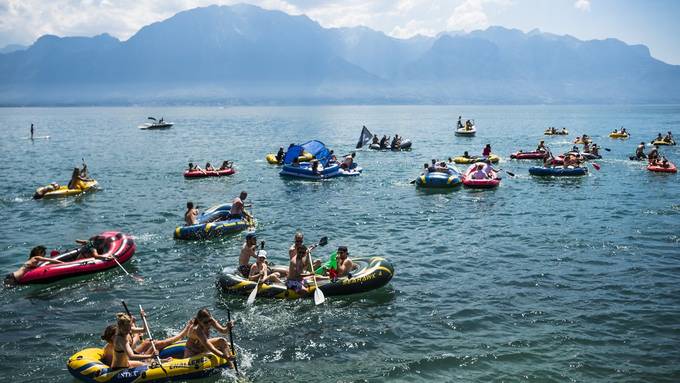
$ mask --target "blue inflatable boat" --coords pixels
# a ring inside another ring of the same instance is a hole
[[[536,176],[582,176],[587,175],[588,171],[587,167],[571,167],[565,168],[561,166],[555,167],[533,167],[529,168],[529,174]]]
[[[429,172],[425,174],[421,174],[416,180],[416,184],[418,187],[429,188],[453,188],[462,185],[462,179],[461,174],[450,168],[447,172]]]
[[[357,176],[361,174],[362,168],[355,165],[352,169],[349,170],[341,168],[337,163],[324,168],[320,171],[313,171],[310,163],[305,162],[298,165],[284,165],[279,174],[286,177],[300,178],[314,180],[320,180],[338,177]]]
[[[227,235],[245,230],[249,227],[254,227],[254,223],[245,218],[229,218],[229,212],[231,208],[231,204],[223,204],[212,207],[201,213],[197,219],[199,224],[188,226],[180,226],[175,229],[174,236],[177,239],[186,239],[191,240],[212,238]]]

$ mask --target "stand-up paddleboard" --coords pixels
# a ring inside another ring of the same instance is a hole
[[[51,137],[48,135],[46,136],[35,136],[32,138],[30,136],[26,137],[23,138],[25,139],[48,139]]]

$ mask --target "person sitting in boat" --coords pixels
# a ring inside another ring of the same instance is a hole
[[[668,131],[666,136],[665,136],[663,140],[666,142],[671,143],[673,143],[674,142],[673,137],[671,131]]]
[[[595,142],[590,149],[589,153],[595,156],[599,156],[599,148],[597,144]]]
[[[46,253],[46,250],[44,246],[36,246],[30,252],[28,260],[17,270],[7,275],[4,280],[4,286],[11,287],[17,285],[19,280],[29,271],[35,269],[43,262],[56,264],[63,263],[62,261],[45,257]]]
[[[488,179],[487,173],[484,170],[484,164],[479,162],[476,166],[475,170],[471,175],[472,179],[478,179],[480,180],[484,179]]]
[[[446,163],[447,162],[442,161],[441,162],[437,162],[435,165],[436,170],[434,171],[439,172],[446,173],[450,170],[449,169]]]
[[[190,327],[187,334],[187,340],[185,348],[184,357],[187,358],[205,353],[210,352],[217,356],[234,361],[234,355],[229,352],[229,346],[227,341],[224,337],[214,338],[210,338],[210,331],[213,327],[217,331],[223,334],[229,334],[234,326],[234,322],[230,321],[225,325],[221,325],[218,321],[213,318],[208,310],[204,308],[199,310]]]
[[[190,226],[198,224],[197,218],[198,216],[198,209],[194,207],[194,203],[190,201],[186,203],[187,210],[184,216],[185,222],[185,226]]]
[[[541,140],[538,145],[536,149],[536,151],[543,151],[543,152],[547,151],[547,149],[545,145],[544,140]]]
[[[578,146],[576,145],[574,145],[571,150],[570,152],[573,153],[579,154],[580,152],[580,150]]]
[[[463,155],[461,156],[464,158],[469,159],[471,158],[468,152],[469,151],[464,151]]]
[[[77,259],[82,259],[93,258],[106,261],[112,260],[114,258],[111,256],[103,256],[98,253],[105,253],[106,239],[100,236],[96,236],[86,240],[76,239],[75,242],[84,246],[79,250],[79,253]]]
[[[319,175],[323,169],[323,167],[318,160],[315,159],[311,161],[311,170],[313,174]]]
[[[465,126],[465,130],[467,131],[471,130],[472,126],[472,124],[470,120],[466,120]]]
[[[215,171],[215,169],[211,164],[210,162],[207,162],[205,166],[205,170],[208,171]]]
[[[650,162],[659,158],[658,147],[657,145],[654,145],[647,155]]]
[[[241,249],[239,257],[239,262],[238,271],[244,278],[248,278],[250,274],[251,267],[253,264],[249,262],[251,258],[255,260],[257,259],[256,253],[257,247],[257,238],[254,233],[250,233],[246,235],[246,239]]]
[[[309,293],[309,289],[305,286],[303,278],[309,274],[303,273],[308,267],[308,248],[304,245],[296,247],[296,255],[290,259],[288,274],[286,281],[286,288],[292,290],[299,294],[305,295]]]
[[[437,172],[436,159],[432,159],[431,162],[431,163],[428,167],[428,169],[427,169],[429,173]]]
[[[268,265],[266,264],[267,254],[265,250],[261,250],[257,252],[256,263],[251,266],[249,273],[248,279],[251,281],[256,281],[259,283],[281,283],[280,276],[279,272],[274,272],[270,273]]]
[[[238,197],[234,198],[231,207],[229,214],[227,219],[241,219],[245,218],[247,220],[251,220],[252,216],[248,212],[244,210],[244,202],[246,199],[248,194],[246,191],[242,191]]]
[[[660,133],[658,133],[657,137],[652,141],[663,141],[664,138],[662,134]]]
[[[381,149],[385,149],[387,145],[388,137],[385,135],[384,134],[379,143]]]
[[[222,171],[225,170],[230,169],[233,167],[233,163],[232,161],[225,160],[222,164],[218,170]]]
[[[399,147],[399,137],[396,133],[393,139],[392,138],[391,147],[393,149],[398,149]]]
[[[277,163],[281,164],[285,155],[285,153],[283,147],[280,147],[275,157],[277,162]]]
[[[340,166],[341,168],[346,169],[348,170],[353,168],[354,166],[354,159],[356,155],[356,152],[352,152],[350,155],[346,156]]]
[[[484,165],[483,170],[488,178],[492,178],[492,174],[491,173],[492,171],[496,173],[498,173],[498,170],[494,168],[491,161],[487,159],[487,160],[484,161]]]
[[[565,135],[569,133],[567,131],[566,128],[562,128],[561,133],[561,134]]]
[[[91,181],[91,179],[87,178],[81,176],[80,171],[80,169],[76,167],[73,170],[71,179],[68,184],[68,189],[85,189],[86,185],[85,183]]]
[[[112,346],[113,352],[110,368],[113,369],[126,369],[132,367],[140,367],[145,365],[144,360],[150,359],[156,357],[157,353],[145,354],[139,354],[135,353],[130,344],[129,339],[132,328],[131,319],[126,313],[117,313],[117,319],[116,332],[113,338]]]
[[[374,135],[372,139],[372,144],[379,144],[379,140],[377,135]]]
[[[334,150],[330,150],[329,155],[329,165],[338,163],[338,161],[336,155],[334,154]]]
[[[549,151],[546,156],[543,157],[543,167],[551,167],[554,159]]]
[[[491,154],[492,149],[490,144],[486,144],[486,145],[483,150],[482,155],[484,159],[488,159]]]
[[[198,164],[194,164],[191,162],[189,162],[189,171],[198,171],[203,172],[203,170]]]
[[[330,255],[329,261],[322,264],[320,260],[316,260],[314,264],[315,273],[318,275],[327,276],[334,281],[338,278],[349,276],[351,277],[350,272],[355,268],[354,264],[348,256],[349,254],[346,246],[339,246],[337,250]]]
[[[664,168],[668,168],[670,167],[669,162],[665,156],[663,156],[661,162],[660,166]]]
[[[622,125],[621,130],[621,134],[628,134],[627,130]]]
[[[586,153],[590,153],[590,143],[589,145],[588,141],[584,141],[583,146],[583,152]]]

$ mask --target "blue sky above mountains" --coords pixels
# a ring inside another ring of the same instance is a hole
[[[243,2],[292,14],[305,14],[325,27],[340,27],[364,25],[395,37],[408,37],[418,34],[433,36],[445,31],[484,29],[492,24],[529,31],[535,28],[558,34],[569,34],[581,39],[601,39],[612,37],[620,39],[630,44],[644,44],[649,47],[653,56],[670,64],[680,64],[680,44],[676,43],[680,32],[680,1],[664,0],[645,1],[641,0],[466,0],[444,1],[418,0],[265,0],[243,1],[201,0],[0,0],[0,47],[14,43],[29,45],[44,33],[65,36],[91,36],[106,32],[124,41],[145,25],[165,19],[182,10],[213,4],[232,4]]]

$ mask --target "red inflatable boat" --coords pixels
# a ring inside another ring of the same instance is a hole
[[[485,189],[498,187],[501,180],[498,175],[494,170],[490,171],[491,178],[483,179],[476,179],[472,178],[472,173],[474,173],[476,169],[477,164],[473,164],[464,173],[462,182],[465,187],[476,188],[480,188]]]
[[[17,281],[20,284],[34,284],[54,282],[61,279],[95,273],[118,267],[115,260],[101,260],[90,257],[86,258],[78,259],[84,249],[88,245],[69,251],[52,258],[66,262],[59,264],[48,263],[42,264],[36,268],[28,271]],[[105,232],[90,239],[97,250],[99,254],[105,256],[113,256],[122,264],[130,259],[136,250],[136,246],[132,237],[119,232]]]
[[[664,167],[660,165],[648,165],[647,168],[650,171],[654,172],[675,173],[677,172],[677,166],[670,162],[668,162],[668,167]]]
[[[520,152],[512,153],[510,156],[511,159],[519,159],[517,160],[526,159],[542,159],[546,156],[546,152],[540,151],[525,152],[519,151]]]
[[[209,171],[202,171],[196,170],[188,171],[188,170],[184,172],[184,178],[196,178],[215,177],[228,176],[236,173],[235,168],[228,168],[223,170]]]

